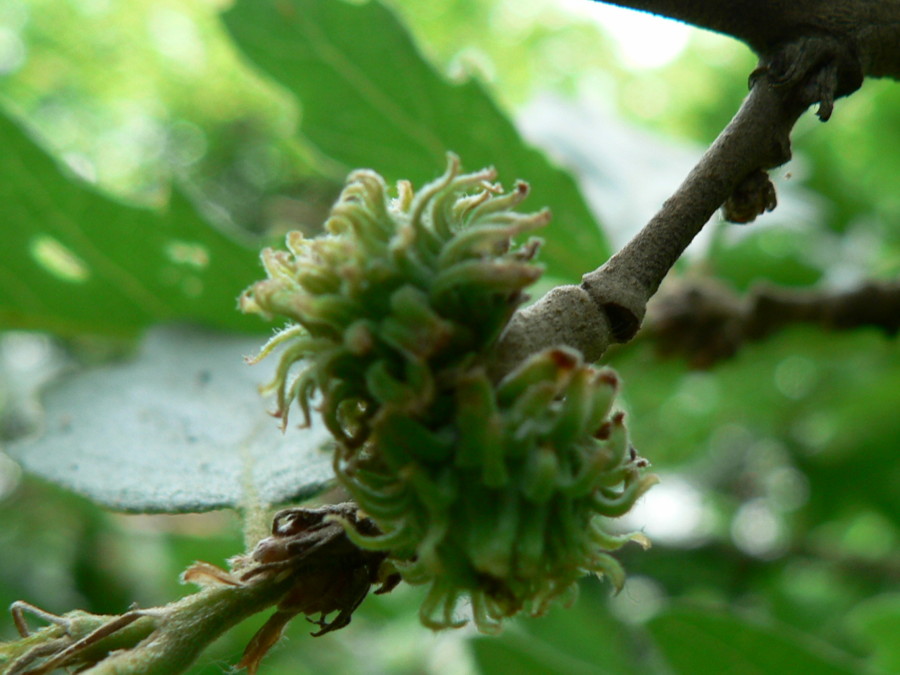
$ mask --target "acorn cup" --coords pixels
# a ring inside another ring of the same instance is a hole
[[[539,616],[554,599],[573,599],[579,578],[591,572],[608,577],[617,589],[625,582],[622,567],[609,553],[632,541],[650,545],[642,534],[612,534],[608,519],[623,515],[656,480],[628,443],[623,414],[610,411],[619,383],[614,371],[592,367],[573,348],[557,347],[531,356],[497,383],[487,376],[492,347],[542,269],[532,261],[539,246],[535,238],[514,246],[513,238],[548,224],[549,211],[521,215],[513,210],[529,193],[523,182],[507,193],[493,183],[493,169],[460,175],[458,158],[450,155],[445,175],[414,193],[408,182],[400,182],[392,199],[381,176],[369,170],[353,171],[325,226],[326,234],[310,239],[294,231],[287,236],[287,251],[264,250],[262,260],[269,277],[246,290],[240,300],[243,311],[287,318],[291,323],[264,346],[256,360],[283,346],[275,378],[268,388],[277,398],[277,415],[286,426],[290,405],[296,400],[308,424],[313,401],[336,441],[334,468],[337,479],[382,532],[369,536],[348,525],[345,532],[360,548],[386,552],[390,563],[408,583],[431,585],[421,610],[422,622],[434,628],[462,625],[455,612],[460,599],[468,595],[478,629],[495,633],[505,618],[523,611]]]

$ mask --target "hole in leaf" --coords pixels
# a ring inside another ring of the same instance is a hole
[[[188,265],[199,269],[203,269],[208,266],[210,260],[208,251],[206,247],[200,244],[176,240],[171,240],[166,245],[165,252],[171,261],[180,264]]]
[[[90,271],[87,265],[69,249],[53,237],[41,234],[34,237],[30,242],[29,251],[33,258],[48,272],[60,279],[68,282],[83,283],[90,277]]]

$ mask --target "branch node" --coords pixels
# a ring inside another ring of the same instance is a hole
[[[583,287],[573,285],[557,286],[534,304],[518,311],[514,314],[494,350],[495,356],[490,362],[490,377],[496,381],[511,371],[524,359],[547,348],[565,345],[576,349],[581,352],[587,362],[596,361],[608,347],[611,330],[609,317]]]
[[[824,34],[813,34],[797,37],[779,44],[762,55],[759,66],[750,77],[751,87],[759,76],[765,73],[775,87],[789,90],[791,98],[804,108],[819,103],[817,114],[823,123],[830,118],[836,98],[851,94],[859,88],[863,81],[863,68],[857,49],[847,37]]]
[[[624,270],[619,270],[612,260],[594,272],[584,275],[581,286],[594,302],[605,314],[609,323],[609,328],[614,342],[623,343],[632,339],[639,329],[645,315],[647,302],[655,290],[647,287]]]

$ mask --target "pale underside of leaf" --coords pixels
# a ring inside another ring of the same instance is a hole
[[[279,422],[270,415],[271,403],[259,395],[258,387],[271,376],[276,360],[249,367],[242,357],[255,354],[261,341],[180,327],[164,327],[149,331],[135,360],[83,372],[52,385],[44,396],[45,416],[41,435],[13,443],[6,451],[29,472],[89,498],[111,509],[132,512],[192,512],[223,508],[278,504],[307,498],[325,489],[332,477],[328,432],[315,419],[309,428],[281,431]]]

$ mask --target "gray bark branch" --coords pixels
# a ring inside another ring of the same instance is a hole
[[[611,343],[629,341],[639,329],[647,304],[674,263],[712,215],[746,179],[761,170],[778,166],[790,158],[790,131],[807,104],[771,82],[764,71],[756,80],[749,95],[734,118],[704,155],[675,193],[647,225],[620,251],[598,269],[585,275],[582,284],[557,287],[532,306],[517,312],[497,346],[494,370],[497,376],[507,372],[529,355],[548,347],[563,344],[579,349],[589,361],[597,360]]]
[[[765,172],[790,160],[790,133],[799,116],[812,104],[819,103],[818,116],[824,121],[830,117],[835,98],[855,92],[867,75],[900,78],[900,0],[676,0],[621,0],[608,3],[658,14],[737,37],[760,55],[760,66],[751,76],[751,91],[734,118],[659,212],[628,244],[601,267],[585,275],[580,285],[557,287],[532,306],[516,313],[495,349],[493,376],[500,377],[534,352],[562,344],[579,349],[588,361],[598,360],[610,344],[629,341],[638,331],[646,311],[646,306],[673,264],[717,209],[724,205],[727,219],[745,223],[775,206],[774,191]]]
[[[639,337],[651,341],[663,356],[682,356],[695,368],[708,368],[737,354],[744,345],[763,340],[789,327],[801,324],[812,325],[826,331],[842,331],[869,327],[879,329],[888,337],[895,337],[900,329],[900,281],[867,281],[854,288],[843,290],[781,288],[767,284],[756,286],[744,296],[740,296],[711,279],[699,282],[678,284],[657,296],[651,304],[646,325]]]
[[[785,43],[812,36],[830,36],[844,43],[849,52],[856,55],[862,76],[900,78],[900,0],[733,0],[726,2],[719,0],[603,0],[608,4],[649,12],[734,37],[744,42],[760,56],[765,57]]]

